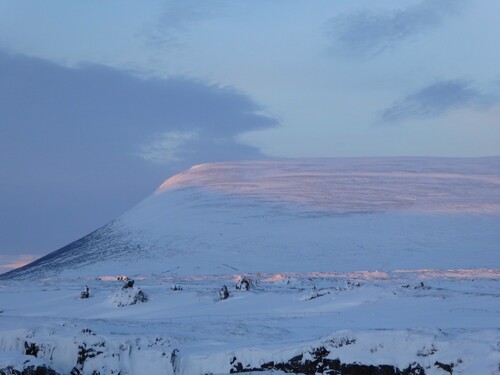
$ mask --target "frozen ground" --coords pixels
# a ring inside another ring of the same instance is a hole
[[[88,236],[24,268],[0,277],[0,368],[46,364],[60,373],[143,374],[226,374],[233,370],[273,370],[269,363],[289,363],[301,356],[299,362],[331,363],[338,359],[342,364],[389,365],[402,370],[421,366],[412,373],[439,374],[500,374],[500,159],[347,159],[211,164],[196,167],[165,182],[153,195],[121,217]],[[148,296],[148,302],[118,307],[129,300],[116,276],[127,273]],[[242,274],[254,282],[249,291],[235,290],[235,285]],[[229,287],[230,299],[219,301],[218,290],[223,284]],[[89,285],[91,298],[79,299],[83,285]],[[172,285],[182,286],[182,290],[172,291]],[[319,296],[312,299],[314,286]]]
[[[32,284],[21,281],[4,282],[1,289],[0,346],[5,358],[0,358],[0,368],[35,359],[26,355],[25,342],[34,343],[40,348],[38,359],[62,373],[67,373],[76,366],[81,346],[101,353],[85,361],[82,372],[91,374],[96,369],[102,373],[170,374],[175,372],[171,361],[172,353],[176,348],[176,374],[226,374],[234,367],[231,361],[234,356],[245,366],[257,367],[266,362],[287,361],[296,355],[324,345],[331,351],[330,356],[346,363],[387,364],[405,368],[416,362],[425,368],[426,374],[447,374],[434,363],[454,364],[453,374],[497,374],[500,361],[500,332],[498,328],[500,309],[498,286],[500,275],[498,270],[416,270],[387,273],[372,272],[322,274],[248,275],[255,285],[248,291],[235,290],[236,277],[207,276],[187,277],[146,277],[135,282],[149,297],[149,302],[118,308],[114,302],[115,293],[121,289],[122,282],[108,277],[100,279],[54,279]],[[222,301],[218,299],[218,288],[224,284],[229,286],[230,298]],[[91,297],[87,300],[78,298],[83,284],[90,286]],[[346,340],[353,343],[336,348],[331,342]],[[311,299],[313,285],[318,289],[319,297]],[[170,290],[173,285],[182,286],[180,291]]]

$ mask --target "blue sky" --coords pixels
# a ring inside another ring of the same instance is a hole
[[[331,1],[265,0],[162,1],[103,0],[53,0],[47,3],[35,0],[0,1],[0,265],[48,253],[106,223],[145,197],[170,175],[200,162],[281,157],[426,155],[435,156],[487,156],[500,154],[500,27],[498,23],[500,4],[497,0]]]

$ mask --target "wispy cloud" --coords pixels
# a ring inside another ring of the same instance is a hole
[[[224,12],[227,6],[227,0],[213,0],[209,2],[205,2],[196,0],[187,0],[179,1],[172,0],[164,2],[162,9],[158,16],[157,21],[143,28],[139,34],[146,40],[148,44],[158,47],[178,47],[181,43],[182,37],[189,33],[189,29],[195,24],[215,17],[220,17]]]
[[[410,118],[424,118],[438,116],[452,110],[467,107],[488,107],[496,101],[493,96],[484,93],[472,87],[471,83],[463,80],[447,80],[437,82],[429,85],[403,98],[381,112],[379,120],[384,123],[392,123]]]
[[[386,50],[391,49],[421,34],[439,26],[447,16],[455,14],[459,11],[466,0],[424,0],[414,5],[401,9],[379,13],[372,11],[361,11],[354,13],[336,16],[327,23],[326,30],[326,35],[333,43],[331,48],[333,52],[352,57],[358,57],[367,58],[375,56]]]

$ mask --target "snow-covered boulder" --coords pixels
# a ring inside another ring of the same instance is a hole
[[[148,298],[147,294],[143,292],[140,288],[136,287],[131,287],[129,288],[123,288],[118,290],[112,297],[112,301],[116,306],[120,307],[132,305],[139,303],[147,302]]]

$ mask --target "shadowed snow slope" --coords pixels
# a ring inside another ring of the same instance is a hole
[[[120,274],[158,274],[199,275],[256,272],[272,273],[285,272],[327,272],[332,271],[499,267],[500,221],[500,158],[459,159],[439,158],[348,158],[344,159],[307,159],[271,161],[218,163],[196,166],[167,180],[149,197],[121,217],[85,237],[26,266],[0,276],[6,278],[96,276]]]

